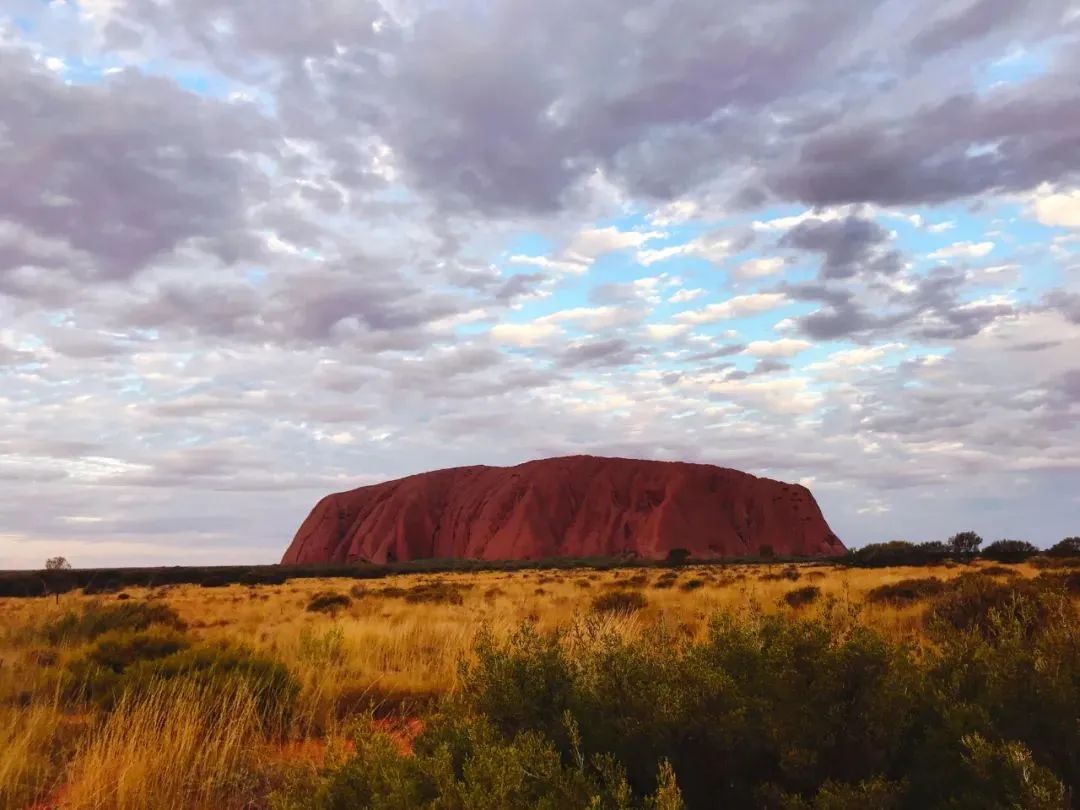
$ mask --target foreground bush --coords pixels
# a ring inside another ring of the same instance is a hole
[[[165,684],[173,682],[192,684],[208,694],[216,690],[226,695],[242,691],[251,697],[262,721],[271,725],[280,725],[291,716],[300,687],[283,664],[239,646],[194,647],[157,659],[139,662],[125,669],[116,687],[116,693],[136,698],[151,694]]]
[[[98,601],[93,601],[86,604],[79,612],[69,611],[42,628],[42,635],[53,644],[64,640],[75,641],[91,640],[111,631],[143,631],[154,624],[183,630],[185,626],[173,608],[163,603],[128,601],[106,603]]]
[[[183,635],[169,629],[152,628],[144,631],[134,632],[112,631],[101,636],[85,654],[69,661],[64,670],[62,681],[64,698],[70,702],[93,701],[106,705],[114,703],[123,687],[125,671],[135,664],[167,657],[188,648],[191,644]]]

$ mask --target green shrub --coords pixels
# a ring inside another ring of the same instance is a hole
[[[306,607],[306,611],[333,614],[351,605],[351,601],[350,597],[344,594],[324,591],[314,594]]]
[[[600,595],[592,599],[592,611],[599,613],[622,614],[629,614],[642,609],[647,606],[648,600],[641,592],[629,590],[614,590]]]
[[[985,547],[981,553],[983,557],[1001,562],[1020,562],[1029,558],[1038,553],[1038,549],[1031,543],[1024,541],[1003,539],[992,543]]]
[[[141,631],[155,624],[180,630],[186,627],[173,607],[160,603],[129,601],[108,603],[93,601],[84,605],[81,611],[69,611],[42,628],[42,635],[50,642],[56,644],[64,640],[75,641],[92,640],[106,633],[114,631]]]
[[[929,542],[917,544],[904,541],[891,541],[885,543],[869,544],[853,551],[848,558],[848,562],[859,567],[887,567],[907,565],[917,566],[939,564],[946,560],[952,552],[951,547],[939,542]]]
[[[821,589],[816,586],[806,586],[790,591],[784,595],[783,600],[787,605],[796,608],[806,606],[815,602],[821,596]]]
[[[631,802],[632,795],[621,767],[608,756],[565,758],[552,742],[536,732],[522,732],[507,739],[482,718],[447,712],[426,728],[415,742],[413,755],[403,755],[389,736],[372,730],[356,736],[356,754],[315,782],[303,780],[272,797],[272,805],[280,810],[350,810],[361,807],[376,810],[405,810],[418,807],[499,810],[648,807],[657,810],[681,810],[683,805],[673,770],[663,762],[656,773],[657,791],[643,802]]]
[[[185,636],[171,629],[151,628],[143,631],[112,631],[101,636],[85,654],[68,662],[61,679],[63,693],[66,700],[78,702],[88,700],[110,705],[116,700],[123,685],[122,675],[130,667],[138,663],[167,657],[188,648],[191,644]]]
[[[164,683],[185,679],[207,688],[234,689],[241,688],[249,691],[255,699],[260,715],[264,721],[277,723],[288,719],[292,712],[300,688],[284,665],[241,646],[222,645],[192,647],[158,659],[138,662],[124,670],[118,684],[118,692],[140,693],[149,691]]]
[[[1065,557],[1080,557],[1080,537],[1067,537],[1057,543],[1049,549],[1047,553],[1052,556]]]
[[[951,581],[941,593],[936,596],[927,614],[928,627],[940,633],[942,624],[956,630],[984,633],[993,632],[997,621],[1005,614],[1021,616],[1025,625],[1025,632],[1029,634],[1043,625],[1048,618],[1048,613],[1056,607],[1047,599],[1040,597],[1038,585],[1030,582],[1000,583],[990,577],[978,573],[962,575]]]
[[[991,565],[979,568],[979,573],[988,576],[1001,576],[1013,578],[1021,576],[1016,570],[1002,565]]]
[[[671,588],[675,585],[679,578],[679,574],[672,572],[666,572],[661,574],[653,584],[653,587],[659,589],[666,589]]]
[[[940,593],[946,588],[946,584],[936,577],[926,577],[903,580],[899,582],[878,586],[870,590],[867,594],[867,600],[872,603],[881,603],[897,605],[909,604],[927,599]]]

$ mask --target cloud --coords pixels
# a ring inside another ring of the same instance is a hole
[[[976,258],[982,258],[994,250],[995,245],[992,241],[977,242],[966,241],[964,242],[957,242],[928,254],[928,258],[935,259]]]
[[[799,222],[780,239],[779,246],[820,253],[823,259],[820,275],[825,279],[848,278],[859,273],[893,274],[900,268],[899,254],[895,251],[884,251],[880,247],[889,241],[889,233],[872,221],[852,215],[841,219],[827,219],[811,218]]]
[[[1080,190],[1073,190],[1055,193],[1039,194],[1034,201],[1034,209],[1037,220],[1044,225],[1055,227],[1080,228]]]
[[[788,303],[788,299],[783,293],[757,293],[733,297],[723,302],[711,304],[696,310],[688,310],[675,314],[674,319],[680,323],[694,325],[749,316],[781,307]]]
[[[786,338],[769,341],[752,341],[746,346],[745,353],[764,358],[792,357],[814,346],[810,341]]]
[[[736,278],[749,279],[761,278],[776,274],[782,271],[786,265],[784,259],[775,257],[752,259],[742,263],[734,270],[733,274]]]
[[[518,324],[508,323],[495,325],[490,331],[492,338],[498,342],[520,347],[531,347],[536,346],[557,336],[561,333],[561,329],[555,324],[550,322],[540,323]]]

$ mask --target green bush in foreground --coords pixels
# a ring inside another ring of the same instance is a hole
[[[1078,800],[1069,790],[1080,783],[1080,641],[1075,604],[1058,588],[1027,583],[1011,588],[984,577],[966,577],[933,600],[932,646],[918,652],[890,641],[828,604],[819,618],[776,615],[715,616],[704,639],[689,642],[662,629],[628,640],[592,619],[560,636],[544,636],[527,626],[505,643],[483,634],[471,664],[463,666],[460,693],[430,717],[408,756],[380,735],[361,734],[355,755],[275,797],[276,807],[529,808],[745,807],[787,810],[1011,809],[1064,810]]]
[[[111,602],[91,601],[84,605],[81,611],[69,611],[42,628],[42,635],[51,643],[55,644],[65,640],[72,641],[92,640],[111,631],[143,631],[154,624],[181,630],[186,628],[174,608],[162,603],[133,601]]]

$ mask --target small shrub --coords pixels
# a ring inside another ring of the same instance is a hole
[[[798,588],[788,592],[784,595],[783,600],[786,604],[794,608],[806,606],[816,601],[821,596],[821,591],[819,587],[810,585]]]
[[[935,598],[927,615],[928,628],[940,637],[946,627],[965,632],[972,631],[983,634],[994,633],[997,622],[1008,615],[1020,622],[1024,635],[1030,635],[1045,625],[1053,612],[1061,606],[1041,597],[1039,584],[1024,582],[1002,584],[983,574],[964,574],[948,584],[947,588]]]
[[[686,581],[679,585],[680,590],[685,591],[691,591],[702,588],[707,584],[705,579],[699,578],[694,578]]]
[[[595,597],[592,601],[592,610],[598,613],[621,614],[630,614],[642,609],[647,606],[648,600],[643,594],[637,591],[625,590],[614,590]]]
[[[672,572],[666,572],[659,577],[653,584],[653,587],[659,589],[665,589],[673,587],[679,579],[679,574]]]
[[[947,585],[939,579],[932,577],[903,580],[899,582],[879,586],[872,589],[867,593],[867,602],[900,605],[909,604],[927,599],[941,593]]]
[[[306,611],[311,612],[318,612],[330,614],[336,614],[337,612],[350,606],[352,601],[349,596],[340,593],[330,592],[319,592],[314,595],[308,603],[306,607]]]
[[[141,631],[155,624],[182,630],[186,627],[172,606],[159,603],[128,601],[117,603],[106,603],[95,601],[86,604],[80,612],[69,611],[42,628],[42,633],[47,640],[54,644],[66,639],[73,640],[91,640],[111,631]]]

